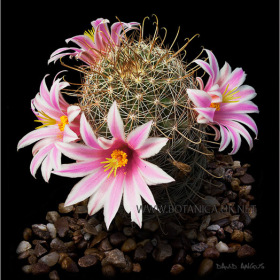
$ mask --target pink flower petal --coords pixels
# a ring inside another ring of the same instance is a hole
[[[223,151],[229,144],[231,139],[230,133],[228,131],[224,126],[220,125],[221,139],[221,141],[219,151]]]
[[[66,200],[65,205],[65,206],[69,206],[77,203],[84,200],[89,197],[101,187],[107,178],[107,174],[105,173],[103,168],[99,168],[89,175],[85,177],[76,184],[72,189]]]
[[[53,173],[60,176],[73,178],[82,177],[89,175],[89,174],[95,172],[93,171],[101,167],[102,167],[101,160],[102,159],[98,159],[96,160],[79,162],[75,163],[67,164],[62,164],[60,168],[54,171]]]
[[[220,106],[219,116],[221,116],[221,118],[223,114],[234,113],[258,113],[259,111],[257,105],[250,101],[245,101],[245,102],[227,103],[221,103]]]
[[[110,109],[108,113],[107,122],[108,122],[108,126],[113,137],[117,139],[121,139],[121,140],[125,141],[125,137],[124,128],[123,122],[120,115],[119,110],[118,110],[116,101],[114,101],[114,102]]]
[[[108,229],[119,208],[121,201],[123,193],[123,184],[124,178],[125,176],[123,172],[118,172],[114,181],[115,181],[114,185],[109,189],[109,193],[107,198],[104,204],[104,217],[105,223]]]
[[[52,167],[55,169],[59,169],[61,166],[61,152],[56,148],[58,147],[54,146],[50,153],[49,157],[50,157]]]
[[[98,142],[97,138],[94,133],[84,114],[85,113],[82,113],[80,123],[80,130],[81,136],[86,145],[96,149],[101,149],[101,148]]]
[[[209,64],[202,60],[198,59],[194,61],[196,63],[205,71],[205,73],[206,71],[213,80],[214,74],[213,70]]]
[[[153,185],[165,183],[169,183],[175,181],[172,177],[167,174],[167,173],[157,166],[151,163],[139,158],[138,159],[134,158],[133,160],[135,160],[135,165],[136,163],[139,169],[139,170],[145,181],[148,185]]]
[[[30,171],[31,173],[34,177],[35,179],[35,175],[37,171],[42,162],[54,146],[54,144],[49,144],[51,145],[46,146],[39,151],[33,158],[30,165]]]
[[[196,107],[209,107],[212,101],[212,99],[210,95],[204,91],[201,90],[187,89],[187,92],[189,97]]]
[[[243,84],[245,80],[246,76],[245,72],[241,69],[243,68],[236,68],[230,75],[226,81],[225,82],[223,87],[221,87],[221,92],[224,93],[227,87],[228,85],[227,92],[232,90],[235,88],[237,88]]]
[[[153,138],[148,138],[141,147],[142,148],[137,149],[136,151],[138,154],[140,158],[148,158],[152,156],[157,154],[166,144],[168,141],[168,139],[167,138],[159,137],[151,137]]]
[[[131,148],[136,149],[141,148],[147,139],[149,135],[153,121],[150,121],[146,123],[140,126],[139,126],[129,133],[127,137],[127,142]]]
[[[33,146],[32,151],[33,156],[35,156],[36,153],[40,150],[46,146],[48,146],[48,145],[56,142],[57,141],[57,137],[51,137],[49,138],[45,138],[39,141]]]
[[[238,88],[238,92],[234,95],[237,97],[240,97],[238,98],[237,98],[238,102],[241,102],[248,101],[254,98],[257,94],[254,89],[253,87],[247,85],[243,85]]]
[[[81,110],[79,106],[72,105],[68,107],[67,110],[67,114],[69,123],[70,123],[80,114]]]
[[[213,83],[215,84],[217,81],[218,76],[219,72],[219,66],[217,61],[216,58],[212,52],[206,49],[204,50],[206,51],[209,58],[210,66],[212,68],[213,72]]]
[[[83,144],[77,143],[70,143],[56,142],[56,147],[66,156],[74,160],[83,161],[88,161],[100,158],[105,158],[103,150],[96,150]]]
[[[196,111],[210,122],[213,122],[214,115],[216,111],[216,109],[214,108],[195,108]]]
[[[199,89],[202,90],[204,90],[204,85],[203,81],[200,77],[196,77],[196,79],[199,85]]]
[[[214,130],[216,135],[215,136],[214,140],[217,141],[220,139],[221,135],[219,130],[213,125],[209,124],[210,127]]]
[[[75,141],[79,139],[76,133],[70,128],[68,124],[66,125],[65,125],[63,133],[63,142],[68,143]]]
[[[46,182],[50,181],[49,180],[52,168],[52,161],[51,163],[50,152],[43,161],[41,166],[41,170],[42,176],[45,181]]]
[[[42,128],[32,131],[27,134],[20,140],[18,144],[17,149],[20,149],[37,141],[43,139],[41,138],[46,138],[58,136],[62,133],[61,132],[56,124],[51,126]]]
[[[220,71],[220,75],[217,83],[221,86],[219,87],[223,87],[224,85],[231,73],[231,69],[230,65],[226,62],[225,63],[221,70]]]

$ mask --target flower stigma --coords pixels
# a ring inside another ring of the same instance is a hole
[[[116,174],[118,168],[126,165],[128,161],[127,156],[127,154],[121,150],[117,149],[116,149],[112,152],[111,157],[112,158],[106,158],[107,161],[101,162],[102,164],[106,164],[104,163],[108,164],[104,166],[105,170],[103,171],[105,172],[110,169],[111,169],[108,175],[108,179],[112,173],[113,172],[114,172],[114,176],[115,178]]]

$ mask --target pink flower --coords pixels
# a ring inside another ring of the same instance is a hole
[[[189,97],[192,101],[198,114],[197,121],[200,123],[206,123],[212,127],[216,133],[216,141],[221,138],[221,141],[219,151],[223,151],[229,144],[231,140],[233,149],[230,154],[234,154],[239,150],[241,143],[241,135],[246,139],[251,150],[253,145],[253,141],[250,135],[246,129],[242,124],[244,124],[252,130],[257,136],[258,130],[254,121],[247,113],[259,113],[258,108],[251,100],[257,95],[253,87],[247,85],[243,85],[246,75],[240,67],[231,72],[231,68],[227,62],[220,71],[216,58],[210,50],[206,50],[208,55],[210,64],[209,64],[204,61],[198,60],[194,61],[203,68],[210,76],[205,88],[201,78],[197,78],[200,85],[200,90],[189,89],[187,90]],[[220,131],[214,126],[215,125],[219,125]]]
[[[77,106],[70,106],[64,99],[60,91],[70,84],[64,82],[60,82],[61,78],[54,81],[49,92],[44,79],[41,81],[40,91],[31,102],[31,107],[37,118],[34,122],[39,122],[43,123],[33,131],[24,136],[18,143],[18,149],[22,148],[35,142],[37,142],[34,146],[32,152],[34,157],[31,162],[30,169],[31,173],[35,178],[36,171],[42,163],[41,169],[44,180],[48,183],[52,169],[59,169],[61,162],[61,152],[56,148],[55,143],[58,142],[70,142],[78,140],[79,130],[79,118],[80,108]]]
[[[131,219],[141,227],[142,222],[141,195],[152,207],[157,206],[148,185],[152,185],[171,182],[175,180],[157,166],[143,159],[153,156],[158,153],[168,140],[167,138],[148,138],[152,124],[152,121],[138,127],[132,131],[125,138],[124,125],[115,101],[109,111],[107,119],[108,127],[113,137],[111,140],[96,137],[92,129],[86,119],[83,113],[80,122],[80,130],[81,136],[85,144],[73,143],[68,144],[60,142],[56,144],[59,150],[68,157],[77,161],[76,163],[61,165],[60,169],[52,173],[59,175],[69,177],[85,177],[75,185],[71,191],[65,203],[66,206],[72,205],[90,197],[88,205],[88,212],[91,216],[104,206],[104,215],[107,228],[109,228],[110,224],[119,208],[122,197],[124,208],[127,213],[131,213]]]
[[[110,48],[114,47],[118,47],[120,45],[125,33],[130,30],[136,27],[132,27],[140,24],[136,22],[125,23],[123,22],[118,22],[114,23],[111,27],[111,33],[109,30],[107,24],[110,22],[106,19],[100,18],[96,20],[91,22],[92,26],[91,30],[84,32],[84,35],[75,36],[66,40],[66,44],[71,41],[77,44],[81,48],[61,48],[52,53],[48,63],[55,61],[62,57],[67,56],[73,57],[74,56],[89,65],[95,64],[101,55],[107,52]]]

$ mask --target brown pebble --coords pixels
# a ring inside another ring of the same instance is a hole
[[[253,240],[253,238],[251,232],[247,230],[245,230],[244,233],[244,238],[246,242],[252,242]]]
[[[184,271],[185,268],[180,264],[174,264],[171,269],[170,272],[172,275],[177,275],[181,273],[183,271]]]
[[[69,229],[69,225],[67,217],[60,217],[55,223],[55,225],[54,223],[56,230],[57,228],[57,233],[59,236],[60,237],[65,237]]]
[[[45,254],[46,252],[47,254],[47,250],[39,243],[37,243],[34,250],[34,254],[38,257],[39,257]]]
[[[237,178],[232,178],[231,185],[233,191],[239,191],[240,180]]]
[[[37,262],[37,263],[31,265],[31,271],[33,275],[39,275],[49,273],[50,269],[51,268],[47,265],[46,264]]]
[[[85,214],[89,211],[88,210],[86,205],[78,205],[80,206],[76,206],[75,213],[78,214]]]
[[[116,267],[121,268],[125,268],[126,266],[126,260],[125,260],[123,252],[118,249],[116,249],[106,252],[105,253],[106,257],[101,261],[102,266],[109,264],[110,264]]]
[[[67,271],[68,272],[79,272],[79,270],[77,265],[70,257],[66,257],[62,260],[61,264],[61,268]]]
[[[61,252],[66,251],[66,247],[63,241],[58,238],[56,238],[52,240],[50,244],[51,249],[55,250],[56,251]]]
[[[32,229],[30,228],[25,228],[23,232],[23,239],[27,241],[31,239],[32,235]]]
[[[59,213],[66,214],[72,212],[74,210],[74,206],[73,205],[69,206],[64,206],[64,203],[61,203],[58,205],[58,209]]]
[[[238,230],[234,230],[231,235],[231,239],[234,241],[236,241],[240,243],[243,241],[244,237],[244,235],[242,231]]]
[[[86,223],[85,222],[84,227],[85,232],[86,232],[93,235],[98,235],[98,233],[94,226],[88,223]]]
[[[125,255],[126,265],[122,270],[121,268],[121,272],[124,273],[131,273],[133,268],[133,264],[129,256],[127,255]]]
[[[110,242],[113,246],[118,246],[122,244],[127,238],[122,232],[116,232],[112,234],[111,234],[109,238]]]
[[[123,244],[121,248],[122,251],[128,253],[126,252],[130,252],[136,249],[136,243],[134,239],[130,238],[128,238]]]
[[[32,271],[32,265],[25,265],[22,267],[22,271],[27,274],[31,273]]]
[[[59,217],[60,219],[60,214],[56,211],[50,211],[48,212],[47,212],[46,216],[46,220],[49,222],[54,224],[57,220]]]
[[[32,249],[30,249],[26,251],[19,254],[18,257],[19,260],[25,259],[29,257],[30,255],[34,254],[34,250]]]
[[[58,272],[55,270],[54,270],[50,272],[49,275],[49,279],[52,280],[60,280],[60,278]]]
[[[133,263],[133,266],[132,271],[137,273],[141,272],[142,269],[140,264],[138,263]]]
[[[193,262],[193,258],[188,254],[187,253],[185,260],[186,260],[186,264],[191,265]]]
[[[147,258],[147,254],[143,247],[139,246],[141,247],[136,248],[136,250],[134,252],[134,261],[139,262],[143,261]]]
[[[99,251],[97,248],[89,248],[85,250],[84,254],[87,255],[93,255],[95,256],[101,261],[105,256],[104,252]]]
[[[104,252],[107,251],[112,250],[113,248],[110,243],[108,239],[109,238],[105,238],[105,239],[101,241],[98,247],[99,250]]]
[[[246,244],[242,246],[238,249],[237,254],[237,256],[240,258],[250,257],[255,255],[256,251],[254,248]]]
[[[238,251],[238,249],[242,246],[238,243],[230,243],[228,244],[227,244],[229,248],[228,253],[234,253]]]
[[[95,236],[91,243],[89,247],[90,247],[90,248],[95,246],[95,245],[99,243],[104,239],[107,237],[108,233],[104,231],[102,231],[98,233],[97,236]]]
[[[220,254],[220,253],[217,249],[213,247],[210,247],[206,249],[203,253],[203,257],[206,258],[215,259],[219,258]]]
[[[246,174],[240,177],[240,181],[245,185],[247,185],[251,184],[255,182],[254,178],[249,174]]]
[[[205,260],[204,258],[200,264],[198,271],[198,275],[201,276],[205,276],[210,274],[213,269],[213,260],[209,259],[210,258],[205,258]]]
[[[92,255],[86,255],[82,257],[78,260],[78,265],[81,267],[88,267],[92,266],[96,264],[98,260],[96,256]]]
[[[105,277],[109,278],[113,278],[116,274],[116,270],[115,269],[112,265],[109,264],[101,267],[102,273]]]
[[[31,265],[36,263],[37,261],[37,257],[36,256],[32,254],[32,256],[31,254],[28,258],[28,263],[31,264]]]
[[[42,224],[34,224],[33,226],[32,224],[32,229],[33,233],[39,237],[40,238],[46,240],[50,238],[50,234],[48,230],[46,225]]]

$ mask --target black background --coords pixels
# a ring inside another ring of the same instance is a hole
[[[245,84],[253,86],[258,94],[254,101],[259,106],[260,115],[252,115],[259,127],[259,140],[254,141],[254,149],[248,152],[248,147],[244,140],[241,150],[233,158],[252,165],[250,171],[256,178],[253,193],[256,197],[255,203],[258,209],[258,218],[252,222],[257,254],[253,261],[256,265],[264,263],[265,269],[256,271],[215,271],[211,279],[234,278],[244,279],[249,277],[262,276],[272,279],[273,273],[278,273],[278,227],[279,223],[278,194],[278,163],[279,141],[278,134],[279,122],[278,113],[279,69],[279,8],[276,1],[173,1],[147,2],[139,1],[123,2],[117,1],[113,3],[106,1],[46,1],[42,2],[12,1],[2,1],[2,87],[1,96],[2,108],[1,112],[2,126],[1,138],[2,146],[2,215],[1,219],[2,253],[2,279],[33,279],[33,277],[23,275],[15,254],[16,247],[21,240],[23,229],[35,223],[45,223],[46,211],[55,210],[59,202],[63,202],[76,180],[52,176],[49,183],[44,182],[39,171],[35,180],[29,172],[29,165],[32,158],[30,146],[17,152],[16,147],[19,140],[35,127],[33,114],[30,108],[30,101],[38,91],[40,83],[45,74],[52,74],[47,81],[49,85],[57,72],[64,69],[59,63],[47,65],[47,61],[51,53],[58,48],[66,46],[65,39],[77,35],[90,28],[90,22],[98,17],[108,18],[111,23],[116,22],[115,15],[124,22],[136,21],[141,22],[145,16],[150,16],[150,27],[153,20],[152,13],[159,17],[159,26],[168,28],[167,43],[172,43],[179,25],[181,29],[177,42],[179,46],[183,45],[184,39],[199,33],[200,37],[195,39],[188,48],[188,60],[194,58],[200,51],[202,46],[212,50],[222,67],[225,60],[233,67],[242,67],[248,75]],[[137,279],[166,279],[170,277],[159,266],[153,273],[151,269],[145,273],[138,275]],[[99,275],[79,275],[74,277],[69,275],[64,279],[98,279]],[[181,278],[194,277],[185,273]],[[67,74],[66,78],[72,79],[71,74]]]

